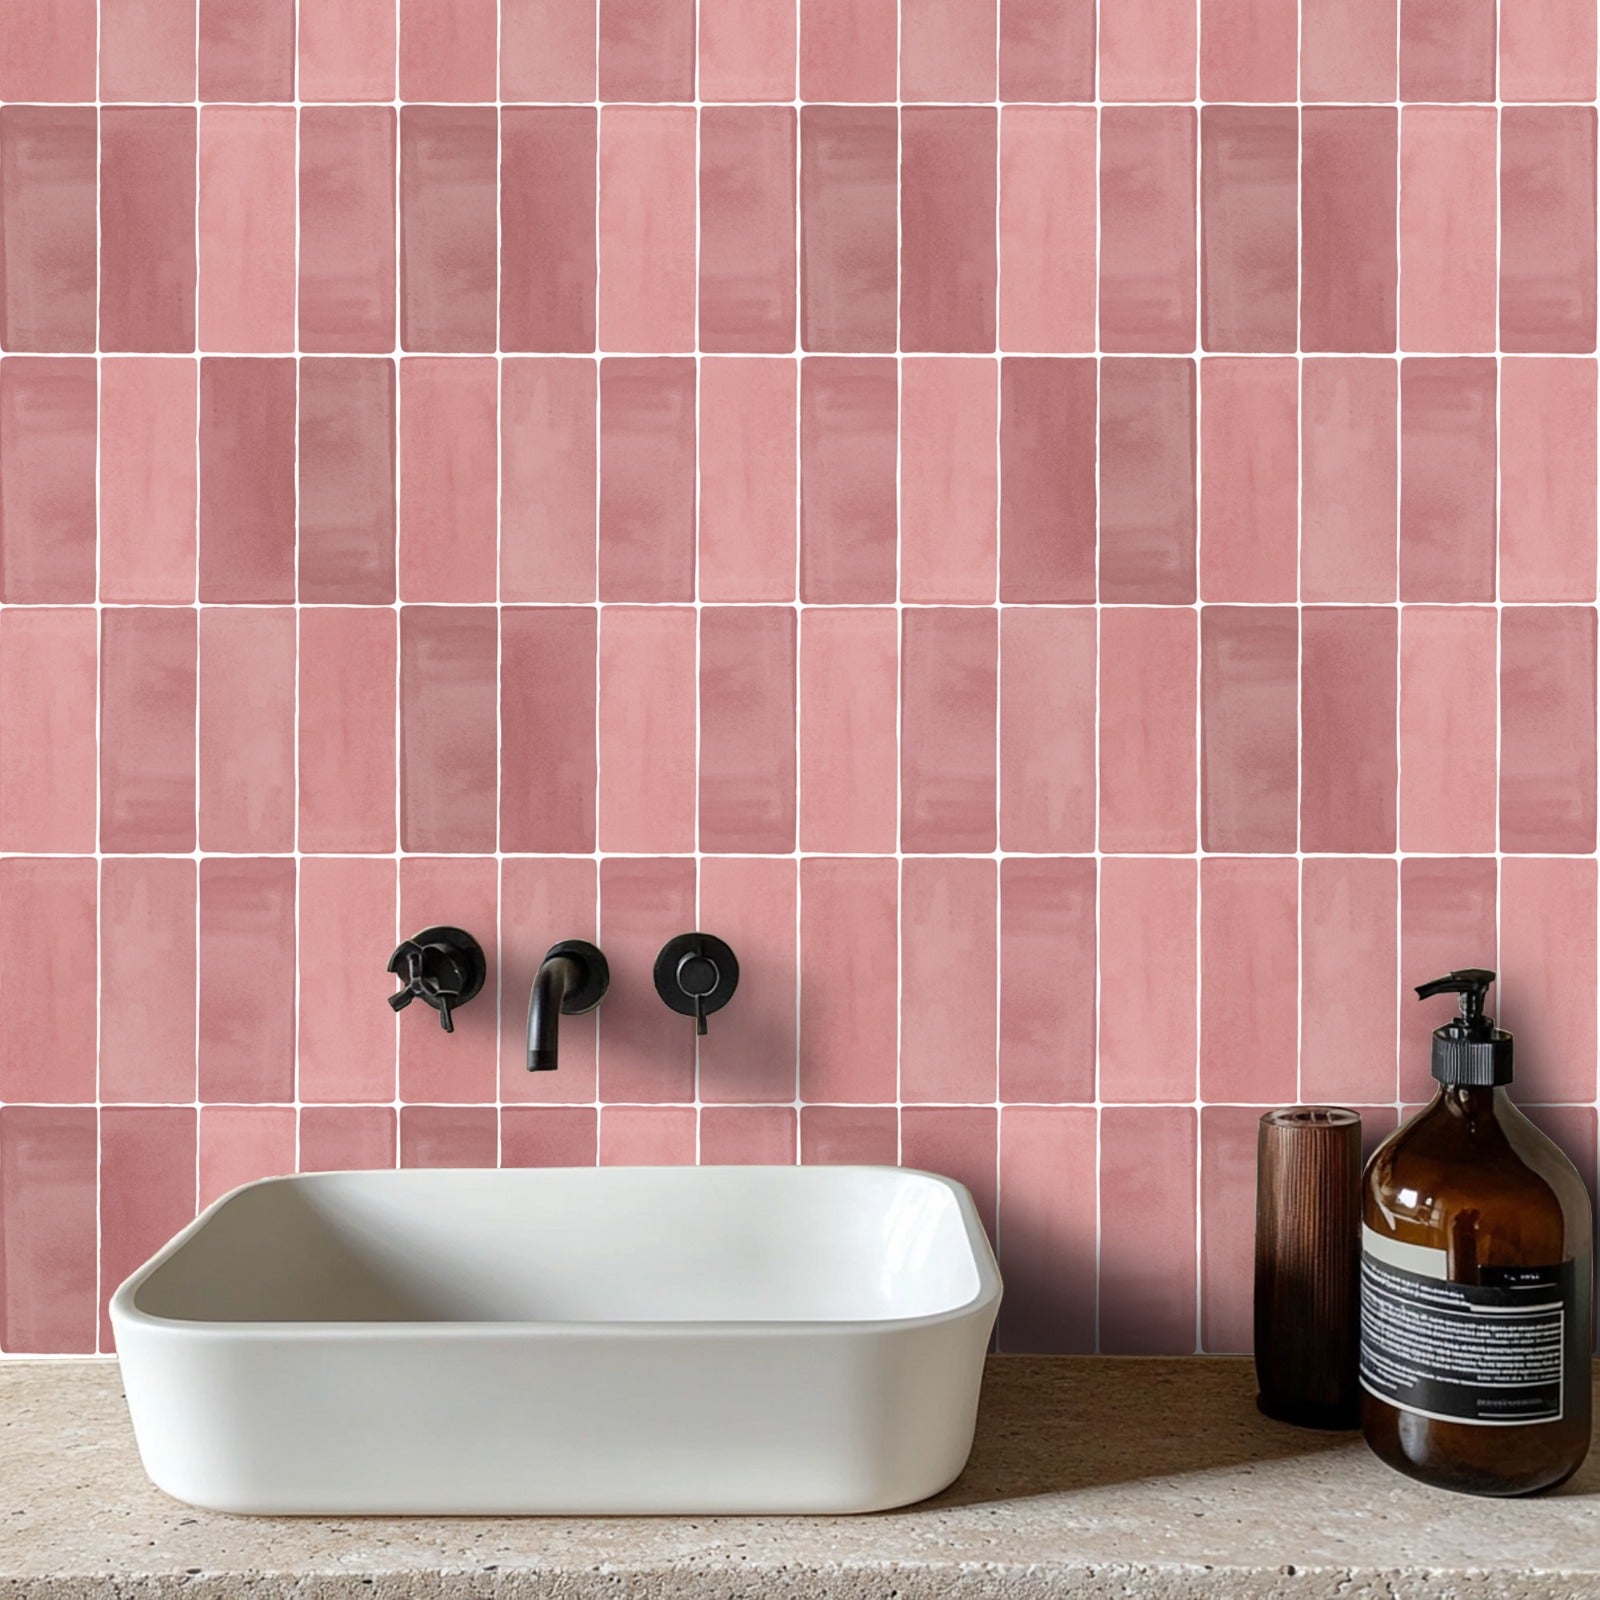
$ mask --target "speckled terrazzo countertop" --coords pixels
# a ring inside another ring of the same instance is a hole
[[[1488,1502],[1422,1489],[1379,1465],[1353,1436],[1304,1433],[1264,1421],[1254,1410],[1252,1368],[1244,1361],[1000,1357],[990,1362],[977,1442],[966,1474],[942,1496],[905,1511],[852,1518],[668,1519],[248,1519],[199,1512],[168,1499],[142,1476],[114,1362],[0,1362],[0,1600],[239,1596],[254,1600],[461,1600],[477,1596],[524,1600],[743,1600],[763,1596],[889,1600],[1047,1596],[1256,1597],[1388,1596],[1567,1597],[1600,1593],[1600,1456],[1559,1494],[1532,1501]]]

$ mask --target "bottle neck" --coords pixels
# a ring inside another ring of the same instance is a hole
[[[1513,1106],[1504,1085],[1479,1086],[1440,1084],[1436,1092],[1434,1104],[1448,1114],[1459,1118],[1470,1127],[1477,1128],[1498,1123]]]

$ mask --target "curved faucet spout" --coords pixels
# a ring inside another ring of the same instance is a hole
[[[532,1071],[554,1070],[558,1067],[559,1021],[562,1014],[571,1015],[593,1010],[605,993],[609,983],[609,966],[598,948],[582,940],[568,940],[553,946],[545,955],[532,984],[527,1019],[527,1070]]]

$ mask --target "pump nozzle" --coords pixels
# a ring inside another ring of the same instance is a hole
[[[1432,1075],[1444,1084],[1485,1086],[1509,1082],[1512,1075],[1512,1040],[1510,1034],[1494,1027],[1494,1019],[1483,1014],[1487,990],[1497,975],[1488,969],[1458,969],[1415,989],[1420,1000],[1443,993],[1459,994],[1459,1016],[1433,1032]]]
[[[1460,1018],[1470,1032],[1482,1028],[1484,1024],[1484,1008],[1487,989],[1495,980],[1497,974],[1487,969],[1468,968],[1455,970],[1443,977],[1416,987],[1416,993],[1420,1000],[1442,993],[1454,993],[1460,996]]]

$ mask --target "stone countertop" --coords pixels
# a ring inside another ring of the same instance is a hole
[[[1600,1593],[1600,1455],[1557,1494],[1526,1501],[1487,1501],[1426,1489],[1382,1467],[1354,1435],[1308,1433],[1269,1422],[1255,1411],[1252,1367],[1243,1359],[995,1358],[989,1364],[976,1445],[965,1475],[941,1496],[902,1511],[846,1518],[478,1519],[251,1519],[201,1512],[168,1499],[142,1475],[114,1361],[0,1362],[0,1600],[152,1600],[168,1596],[262,1600],[742,1600],[768,1596],[836,1600],[991,1600],[1053,1596],[1248,1597],[1568,1597]]]

